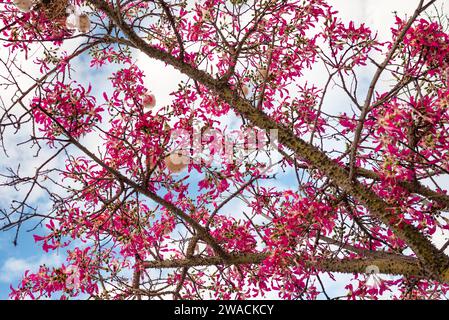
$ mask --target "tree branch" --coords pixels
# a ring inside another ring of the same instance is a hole
[[[418,259],[394,254],[382,253],[371,254],[363,258],[348,259],[350,258],[321,259],[318,261],[298,261],[308,267],[324,272],[347,273],[365,273],[368,266],[373,265],[377,266],[382,274],[419,277],[420,278],[428,276],[423,270]],[[252,265],[257,265],[261,263],[271,255],[268,253],[249,253],[245,254],[232,254],[226,261],[217,256],[206,257],[194,256],[190,258],[158,261],[147,261],[143,262],[143,267],[159,269],[166,268],[183,268],[215,266],[221,265],[225,266]],[[438,277],[433,279],[445,282],[449,282],[449,276],[442,278]],[[290,265],[296,265],[298,257],[289,260]]]

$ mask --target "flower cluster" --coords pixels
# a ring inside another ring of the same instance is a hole
[[[449,35],[445,32],[440,24],[436,21],[432,22],[425,19],[419,19],[407,32],[403,40],[404,52],[407,52],[416,61],[411,61],[407,66],[407,70],[410,75],[416,75],[427,70],[423,70],[424,65],[429,68],[429,74],[436,74],[446,76],[447,70],[449,66]],[[397,34],[405,22],[398,17],[396,22],[398,29],[394,31]]]
[[[96,105],[95,98],[90,95],[91,87],[86,88],[74,82],[67,84],[61,82],[57,82],[52,85],[42,89],[41,95],[33,98],[31,104],[32,109],[35,122],[40,125],[40,130],[44,132],[45,136],[49,139],[49,143],[62,134],[68,134],[77,138],[91,131],[93,126],[98,122],[102,120],[101,114],[103,108]]]

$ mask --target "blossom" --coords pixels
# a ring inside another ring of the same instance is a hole
[[[33,6],[33,2],[30,0],[14,0],[14,3],[17,8],[23,12],[28,12],[31,10]]]

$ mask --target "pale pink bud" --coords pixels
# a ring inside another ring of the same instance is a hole
[[[70,30],[76,30],[78,28],[78,24],[79,22],[78,18],[75,14],[71,14],[67,17],[66,22],[66,28]]]
[[[14,4],[20,11],[25,12],[29,12],[33,6],[33,2],[30,0],[14,0]]]
[[[142,98],[142,101],[144,108],[149,109],[151,109],[155,107],[156,105],[156,100],[155,95],[147,92],[147,94],[146,92]]]
[[[89,18],[87,14],[80,14],[78,18],[78,30],[82,33],[87,33],[89,32],[91,27],[91,23]]]
[[[181,152],[178,151],[171,154],[165,158],[165,162],[166,166],[172,173],[176,173],[180,172],[186,168],[189,162],[189,158]]]

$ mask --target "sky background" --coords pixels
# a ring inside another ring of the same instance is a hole
[[[14,237],[15,230],[7,232],[0,233],[0,299],[7,299],[10,284],[16,285],[20,278],[26,270],[36,271],[40,264],[45,264],[49,266],[61,264],[64,259],[64,252],[54,252],[46,254],[33,242],[32,234],[42,234],[42,230],[36,230],[28,233],[25,227],[21,233],[17,247],[12,244]],[[398,12],[399,15],[412,14],[419,0],[332,0],[328,1],[339,11],[343,21],[353,20],[358,23],[364,23],[372,29],[378,31],[380,40],[389,39],[390,29],[394,22],[393,12]],[[158,104],[165,105],[171,101],[169,93],[176,89],[179,82],[183,77],[176,71],[169,67],[165,67],[163,63],[152,61],[142,54],[138,58],[138,62],[147,75],[145,80],[147,87],[157,94]],[[15,136],[9,143],[11,153],[9,159],[0,154],[0,171],[4,169],[6,165],[22,162],[24,170],[32,170],[34,159],[30,153],[15,147],[19,137]],[[89,71],[87,60],[79,59],[76,76],[82,83],[88,81],[95,83],[96,87],[105,90],[109,85],[106,74],[107,70],[102,73]],[[0,208],[8,207],[11,201],[20,195],[20,191],[16,194],[0,190]],[[350,105],[346,100],[342,100],[338,94],[332,100],[332,105],[326,105],[327,108],[346,108]],[[307,76],[308,81],[314,81],[321,84],[325,80],[318,71]],[[336,293],[341,290],[341,282],[330,283],[329,293]],[[39,203],[44,209],[47,204],[42,194],[36,194],[33,200]],[[285,176],[279,182],[283,187],[289,188],[289,176]],[[242,204],[231,202],[227,207],[234,207],[234,212],[239,210]],[[31,71],[37,68],[28,62],[22,61]],[[95,141],[86,141],[86,143],[95,146]],[[371,74],[367,73],[365,78],[367,83]],[[23,79],[23,86],[27,86],[27,79]],[[438,242],[443,242],[445,237],[441,236]],[[343,280],[349,276],[340,276],[339,280]],[[5,50],[1,49],[0,54],[4,56]],[[8,96],[10,92],[3,95],[3,99]],[[76,45],[76,42],[67,46]],[[0,68],[0,73],[5,71]]]

